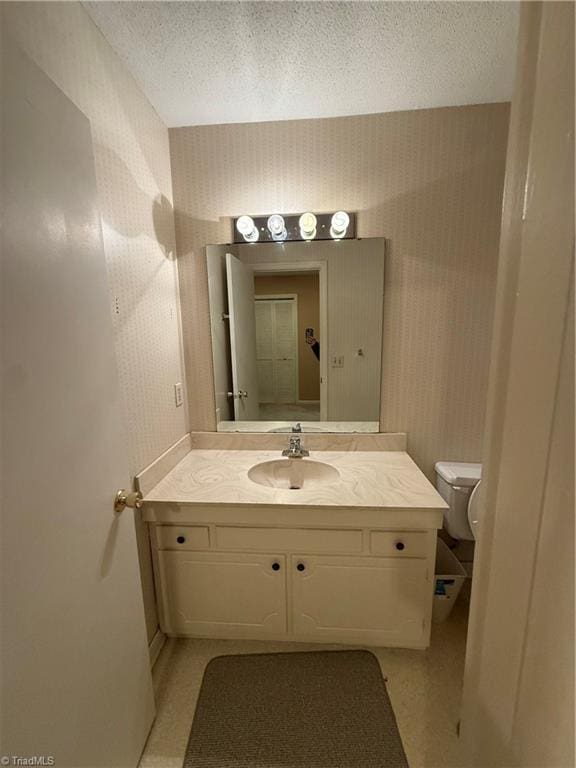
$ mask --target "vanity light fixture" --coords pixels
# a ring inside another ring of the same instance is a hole
[[[317,229],[317,218],[312,212],[306,212],[299,217],[299,226],[301,238],[304,240],[311,240],[316,237]]]
[[[287,234],[284,217],[278,214],[273,214],[268,218],[267,227],[274,241],[283,241],[287,239]]]
[[[337,241],[343,239],[354,239],[356,235],[356,213],[342,210],[316,213],[309,210],[295,213],[276,213],[261,215],[248,215],[244,214],[232,219],[232,234],[234,243],[257,243],[270,242],[285,243],[290,241],[313,242],[324,240]]]
[[[238,231],[243,237],[246,242],[256,242],[259,238],[259,232],[253,220],[250,216],[245,215],[240,217],[239,217],[236,223],[236,227]]]
[[[350,222],[350,218],[347,212],[343,211],[338,211],[332,215],[330,231],[330,234],[333,239],[340,239],[345,237]]]

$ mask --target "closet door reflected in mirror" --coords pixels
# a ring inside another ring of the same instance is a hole
[[[274,416],[275,405],[281,415],[285,404],[297,403],[300,398],[298,378],[298,363],[297,356],[298,334],[297,323],[298,313],[297,294],[287,295],[279,292],[269,296],[256,293],[255,298],[256,338],[256,359],[257,365],[260,409],[262,413],[267,406],[270,411],[269,416]]]
[[[377,238],[360,240],[222,245],[207,246],[207,255],[217,429],[221,431],[289,431],[298,422],[304,431],[378,432],[379,427],[385,240]]]

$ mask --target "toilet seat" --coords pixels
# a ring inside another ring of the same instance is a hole
[[[481,504],[479,499],[480,495],[479,490],[483,481],[480,480],[473,489],[469,500],[467,513],[469,525],[474,539],[477,539],[477,529],[481,514]]]

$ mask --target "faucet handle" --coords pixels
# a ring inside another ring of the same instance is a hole
[[[295,433],[301,433],[302,431],[302,427],[300,421],[293,426],[292,427],[292,432]]]

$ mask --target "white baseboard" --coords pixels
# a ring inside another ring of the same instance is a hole
[[[157,660],[159,656],[166,639],[166,637],[162,631],[159,628],[149,645],[150,661],[151,667],[153,667]]]

